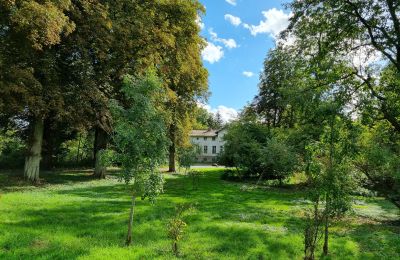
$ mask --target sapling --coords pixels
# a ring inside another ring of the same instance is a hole
[[[327,255],[329,251],[329,227],[332,219],[341,217],[351,207],[351,199],[350,195],[353,184],[351,176],[351,165],[348,153],[349,145],[347,136],[348,132],[345,131],[343,119],[333,113],[329,121],[329,126],[326,127],[320,141],[310,144],[307,148],[307,154],[306,173],[310,187],[308,194],[309,199],[313,202],[313,217],[309,218],[311,224],[307,226],[305,234],[305,259],[313,259],[313,257],[320,226],[323,227],[323,235],[324,239],[323,250],[323,254]],[[319,209],[320,205],[324,207]]]
[[[196,161],[196,157],[200,154],[200,150],[201,151],[199,146],[195,144],[191,144],[191,145],[183,147],[181,147],[178,151],[178,158],[179,166],[184,168],[184,174],[187,174],[191,167],[195,162]]]
[[[131,196],[131,204],[126,241],[126,245],[130,245],[132,241],[132,229],[136,199],[139,195],[142,199],[148,198],[153,203],[157,195],[163,191],[163,179],[160,173],[158,172],[159,166],[166,158],[167,148],[169,144],[165,124],[165,115],[161,106],[162,90],[160,82],[153,72],[149,72],[146,76],[140,79],[136,79],[130,76],[125,76],[121,90],[125,99],[123,104],[115,101],[111,103],[111,109],[113,117],[113,128],[112,139],[114,147],[113,152],[104,153],[111,157],[111,161],[121,166],[120,180],[125,182],[127,189]]]
[[[175,216],[171,219],[170,220],[167,227],[168,231],[168,236],[172,241],[172,250],[175,255],[175,256],[179,256],[179,252],[178,243],[182,238],[184,234],[184,231],[187,225],[183,220],[182,218],[184,213],[188,211],[189,210],[193,209],[193,206],[189,204],[181,204],[176,207]]]
[[[200,180],[200,174],[202,174],[198,171],[192,170],[190,172],[189,170],[189,175],[192,181],[192,187],[194,190],[198,188]]]

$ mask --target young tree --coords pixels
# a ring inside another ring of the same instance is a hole
[[[179,166],[184,168],[185,170],[185,175],[190,169],[190,168],[196,161],[197,156],[200,155],[201,148],[197,145],[193,144],[184,147],[180,147],[178,150],[178,158]]]
[[[152,202],[162,190],[163,179],[157,171],[159,166],[165,159],[167,148],[169,144],[165,122],[165,114],[161,106],[164,96],[161,83],[153,73],[148,73],[145,78],[137,79],[127,75],[124,79],[123,85],[121,90],[124,96],[124,103],[114,101],[111,106],[114,120],[113,127],[112,139],[115,151],[111,157],[113,161],[121,165],[122,170],[120,176],[130,190],[132,200],[126,244],[130,245],[132,241],[132,227],[136,197],[141,196],[143,200],[147,196]]]
[[[310,218],[312,222],[306,231],[306,241],[312,237],[314,243],[310,243],[311,247],[306,250],[306,258],[311,259],[315,245],[316,233],[320,225],[322,225],[324,239],[323,250],[324,255],[327,255],[329,251],[329,229],[330,223],[333,218],[341,217],[351,207],[351,199],[350,194],[354,187],[352,177],[352,168],[351,159],[352,145],[349,131],[344,120],[338,116],[334,109],[327,109],[327,123],[324,128],[324,132],[320,141],[309,145],[307,148],[308,153],[305,170],[310,187],[308,196],[314,204],[313,211],[314,218]],[[321,202],[324,207],[320,210]]]

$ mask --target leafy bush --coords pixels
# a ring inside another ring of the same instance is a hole
[[[0,168],[18,168],[24,165],[24,157],[25,145],[22,139],[18,136],[16,131],[12,130],[9,130],[0,132]]]
[[[178,158],[179,166],[184,168],[185,170],[185,175],[187,172],[190,168],[196,161],[196,155],[197,157],[200,153],[200,150],[198,145],[192,144],[192,145],[184,147],[180,147],[178,151]]]
[[[260,123],[246,122],[237,122],[228,127],[228,131],[224,138],[226,142],[224,148],[224,152],[220,155],[219,162],[225,166],[236,167],[237,171],[227,171],[223,177],[226,179],[246,179],[253,178],[278,179],[281,181],[289,176],[294,170],[298,162],[296,154],[292,146],[288,145],[285,141],[278,138],[271,134],[268,128]]]

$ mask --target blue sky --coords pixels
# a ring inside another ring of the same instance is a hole
[[[253,99],[256,94],[260,71],[265,57],[269,49],[275,46],[274,35],[286,27],[289,13],[283,6],[288,0],[283,1],[277,0],[200,0],[206,8],[206,14],[201,18],[202,36],[207,40],[208,44],[202,55],[204,63],[209,72],[209,87],[212,94],[209,99],[208,109],[214,112],[220,111],[227,119]]]

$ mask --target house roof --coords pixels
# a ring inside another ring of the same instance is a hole
[[[218,135],[218,132],[222,130],[206,129],[208,130],[193,130],[190,132],[190,136],[199,137],[214,137]]]

